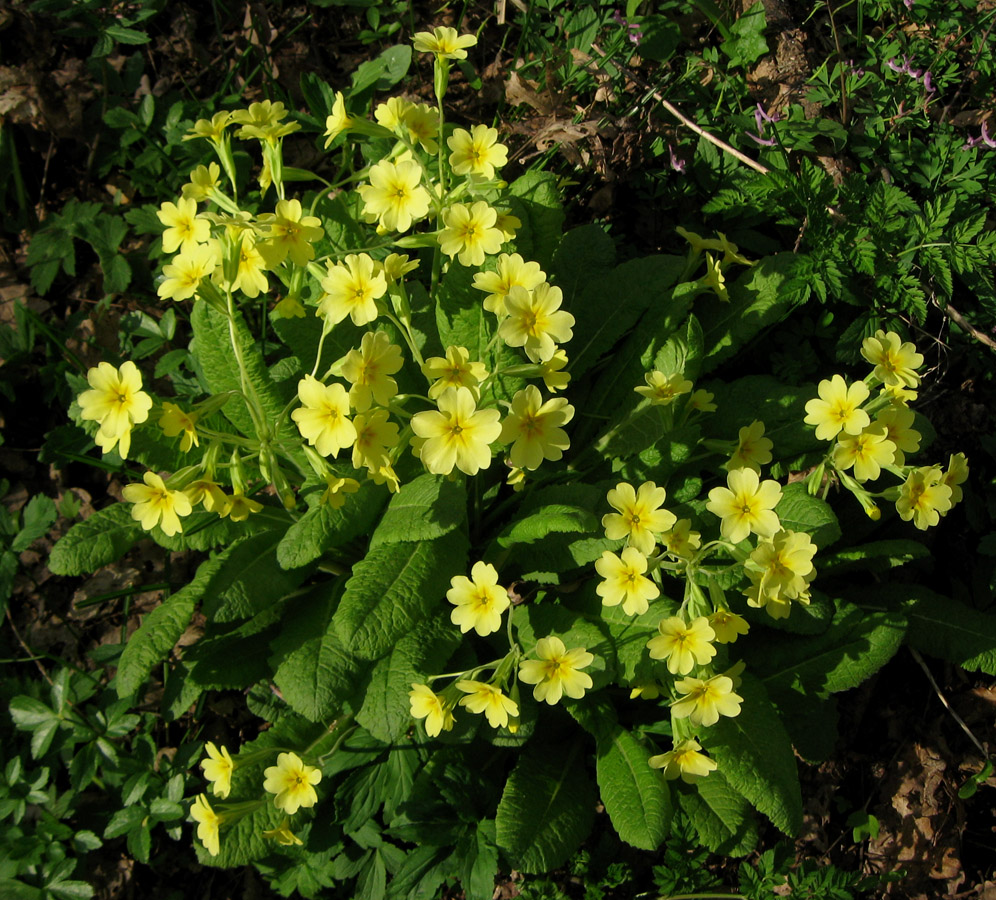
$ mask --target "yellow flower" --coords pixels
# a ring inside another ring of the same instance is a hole
[[[297,424],[301,434],[317,451],[321,456],[337,456],[339,451],[352,445],[356,437],[355,427],[348,417],[350,406],[349,399],[345,389],[341,384],[335,383],[326,386],[309,374],[298,383],[298,394],[303,406],[293,411],[291,417]]]
[[[387,281],[382,271],[378,271],[374,260],[366,253],[347,255],[342,263],[327,263],[328,273],[321,281],[321,287],[325,293],[319,302],[318,314],[328,319],[330,323],[337,324],[349,316],[355,325],[362,326],[374,321],[379,316],[376,301],[387,292]]]
[[[289,819],[285,818],[278,828],[265,830],[261,833],[264,838],[276,840],[281,846],[299,846],[303,845],[303,841],[290,830]]]
[[[415,51],[433,53],[438,57],[450,59],[467,59],[466,48],[477,45],[477,37],[471,34],[458,35],[457,31],[451,27],[434,27],[431,32],[419,32],[414,35],[413,42]]]
[[[421,186],[421,170],[418,164],[411,160],[404,160],[394,163],[383,159],[369,169],[369,185],[361,185],[358,190],[364,202],[363,212],[378,219],[381,227],[388,231],[406,232],[415,220],[421,219],[427,214],[430,203],[430,196],[427,190]]]
[[[326,488],[319,501],[319,505],[327,505],[334,510],[340,508],[345,504],[346,494],[354,493],[359,490],[359,482],[352,478],[342,478],[330,473],[325,476]]]
[[[939,466],[917,468],[910,473],[900,491],[896,506],[901,519],[908,521],[912,519],[917,529],[924,530],[937,524],[940,516],[951,509],[953,491],[951,486],[943,481],[943,475]]]
[[[661,535],[661,542],[668,553],[684,558],[690,558],[695,550],[701,546],[701,533],[691,530],[691,521],[687,519],[678,519],[670,530]]]
[[[718,407],[712,402],[714,398],[714,394],[703,389],[693,392],[688,401],[688,407],[696,410],[700,412],[714,412]]]
[[[510,460],[514,467],[531,470],[537,469],[544,459],[554,461],[561,459],[564,451],[570,446],[569,438],[561,426],[570,422],[576,410],[563,398],[552,398],[544,402],[538,389],[532,384],[516,393],[512,400],[510,411],[503,423],[500,439],[502,443],[513,442],[510,451]]]
[[[401,281],[405,275],[419,267],[419,260],[410,260],[408,256],[404,254],[390,253],[382,263],[383,269],[383,273],[389,285]]]
[[[760,542],[744,565],[752,584],[745,592],[749,606],[765,609],[772,618],[779,619],[789,616],[792,601],[809,604],[809,584],[816,575],[812,560],[818,549],[808,534],[802,532],[780,531],[769,540]]]
[[[606,606],[615,606],[621,604],[626,615],[641,615],[649,609],[649,601],[660,595],[660,589],[644,575],[648,566],[646,558],[640,551],[632,547],[626,547],[621,552],[621,557],[609,551],[604,551],[600,559],[595,562],[596,571],[604,579],[596,588],[596,593],[603,598],[602,603]]]
[[[179,248],[181,252],[194,249],[197,245],[208,241],[210,237],[210,222],[197,216],[197,202],[192,199],[180,199],[178,204],[164,202],[157,213],[157,217],[166,228],[162,236],[162,248],[164,253],[173,253]]]
[[[377,105],[374,110],[374,117],[381,126],[390,131],[397,132],[403,123],[405,115],[414,104],[400,97],[391,97],[386,101]]]
[[[706,270],[706,274],[699,280],[699,284],[704,288],[711,290],[721,301],[728,302],[729,298],[725,282],[725,278],[719,261],[715,260],[711,253],[705,252]]]
[[[474,713],[484,713],[490,725],[494,728],[506,727],[509,722],[509,716],[518,717],[519,713],[518,706],[511,698],[503,694],[500,688],[494,685],[472,680],[461,680],[456,682],[456,687],[468,695],[460,699],[459,703]]]
[[[458,127],[446,141],[451,151],[449,162],[455,175],[461,176],[468,175],[480,176],[489,180],[495,178],[495,169],[500,168],[507,164],[507,147],[498,142],[498,131],[483,124],[474,126],[470,132]]]
[[[436,737],[443,730],[448,731],[452,729],[455,721],[452,711],[452,706],[444,702],[443,698],[435,693],[424,684],[412,683],[412,689],[409,695],[411,716],[417,719],[425,719],[425,727],[428,737]]]
[[[427,153],[433,155],[437,154],[438,146],[436,140],[439,128],[438,110],[434,107],[424,103],[410,105],[404,116],[404,124],[412,141],[420,144]]]
[[[709,623],[715,633],[715,642],[720,643],[734,643],[740,635],[746,635],[749,630],[749,625],[743,617],[724,609],[718,609],[708,617]]]
[[[216,813],[211,807],[205,794],[198,794],[190,810],[191,818],[198,823],[197,836],[211,856],[217,856],[220,851],[220,843],[219,828],[223,821],[223,817]]]
[[[446,389],[437,400],[438,411],[426,411],[415,414],[409,423],[417,438],[413,442],[413,449],[429,471],[435,474],[449,474],[455,466],[467,475],[474,475],[491,464],[490,444],[498,439],[502,429],[499,410],[489,409],[477,410],[473,395],[466,387]]]
[[[342,366],[342,374],[351,384],[349,395],[350,403],[356,411],[365,412],[375,403],[385,407],[398,391],[397,381],[391,377],[403,367],[403,359],[400,347],[392,343],[385,331],[368,332],[362,336],[360,350],[352,349],[347,353]]]
[[[190,174],[190,181],[182,186],[181,195],[183,199],[191,199],[197,202],[202,202],[211,198],[213,193],[217,191],[221,172],[219,165],[212,161],[208,166],[198,165]]]
[[[325,235],[319,218],[304,215],[301,203],[295,199],[278,201],[274,213],[257,217],[257,222],[266,228],[263,241],[257,245],[269,268],[278,267],[288,256],[296,266],[304,266],[314,257],[315,253],[312,243],[321,239]]]
[[[227,502],[224,512],[220,510],[217,510],[222,517],[227,516],[234,522],[244,521],[252,514],[260,511],[263,507],[261,503],[245,496],[242,492],[236,490],[230,497],[226,498]]]
[[[649,556],[653,551],[656,541],[656,535],[669,530],[677,521],[676,516],[662,507],[666,497],[666,490],[652,482],[644,482],[636,492],[630,484],[622,482],[607,493],[607,502],[618,512],[604,515],[601,522],[608,540],[627,539],[628,545],[637,549],[645,556]]]
[[[184,491],[192,505],[202,503],[207,511],[214,511],[223,517],[227,514],[230,501],[218,484],[210,479],[199,479],[187,485]]]
[[[428,397],[434,401],[445,390],[452,387],[465,387],[470,389],[476,400],[479,399],[478,385],[487,377],[487,371],[483,363],[477,361],[471,362],[469,351],[461,346],[448,346],[444,357],[432,357],[426,360],[421,367],[424,375],[433,382],[428,389]]]
[[[630,699],[634,699],[639,698],[647,700],[654,700],[659,698],[662,692],[660,686],[657,682],[651,681],[649,682],[641,682],[633,684],[630,694]]]
[[[399,431],[396,423],[389,421],[389,412],[384,409],[376,409],[368,413],[361,413],[355,416],[353,422],[357,435],[352,451],[352,466],[357,469],[365,467],[372,472],[389,465],[389,450],[397,445],[399,440]]]
[[[687,625],[682,617],[674,616],[662,620],[658,626],[659,635],[653,637],[646,643],[651,659],[667,660],[668,669],[671,674],[687,675],[696,665],[707,665],[717,653],[712,643],[716,636],[706,617],[700,615]]]
[[[498,573],[492,565],[479,561],[473,565],[470,579],[462,575],[451,577],[451,587],[445,596],[456,608],[451,611],[451,621],[460,628],[462,634],[473,629],[480,637],[499,631],[501,624],[501,615],[511,605],[506,589],[498,584]]]
[[[532,291],[546,281],[546,276],[537,262],[525,261],[520,254],[502,254],[498,257],[495,272],[480,271],[474,274],[473,288],[488,293],[483,302],[485,309],[494,313],[501,318],[506,315],[505,298],[511,289],[516,286]]]
[[[255,298],[261,293],[266,293],[269,289],[269,285],[265,271],[267,264],[257,247],[255,238],[249,233],[244,231],[238,249],[238,263],[235,281],[231,283],[230,288],[233,292],[239,290],[250,298]],[[219,269],[216,274],[221,274]]]
[[[314,786],[320,783],[322,776],[321,771],[315,767],[307,765],[293,752],[283,752],[278,755],[276,766],[267,767],[264,771],[264,791],[275,794],[274,801],[275,806],[290,815],[294,815],[300,808],[308,808],[315,805],[318,799]]]
[[[764,437],[765,426],[763,422],[756,420],[749,425],[739,430],[738,445],[731,458],[726,464],[727,469],[749,468],[760,474],[760,466],[771,462],[772,458],[771,450],[773,446],[772,440]]]
[[[869,390],[865,382],[856,382],[848,388],[843,377],[835,374],[830,380],[822,380],[818,386],[819,399],[810,399],[805,406],[806,412],[805,423],[816,426],[816,437],[820,440],[832,440],[843,430],[849,434],[858,434],[871,423],[869,415],[859,407],[869,397]]]
[[[392,466],[388,463],[370,471],[370,476],[376,485],[387,484],[390,493],[398,493],[400,490],[400,480]]]
[[[208,758],[201,761],[200,765],[206,778],[212,785],[213,794],[222,799],[227,798],[231,789],[231,777],[235,767],[227,748],[223,746],[219,749],[213,742],[207,742],[206,747]]]
[[[875,367],[872,375],[888,386],[914,388],[919,384],[920,376],[915,370],[924,362],[923,356],[917,352],[914,344],[910,342],[902,342],[900,336],[893,332],[878,330],[875,335],[864,339],[861,349],[861,355]]]
[[[281,124],[287,113],[281,101],[272,102],[268,100],[251,103],[247,110],[237,110],[232,113],[232,120],[243,125],[236,133],[236,137],[243,139],[253,138],[273,143],[279,138],[300,129],[300,125],[295,122]]]
[[[967,480],[969,473],[967,459],[964,453],[950,454],[948,466],[943,475],[940,483],[948,486],[951,490],[950,502],[952,506],[960,502],[963,496],[960,485]]]
[[[183,531],[179,517],[189,515],[192,510],[191,503],[184,492],[167,488],[161,477],[152,472],[146,472],[143,478],[144,484],[130,484],[121,489],[124,499],[134,504],[131,513],[132,518],[140,522],[144,530],[150,530],[158,524],[166,535],[171,536]]]
[[[99,422],[99,429],[95,439],[105,453],[118,446],[119,455],[125,460],[130,448],[130,436],[133,425],[145,422],[152,406],[152,398],[142,390],[142,375],[133,362],[128,360],[118,369],[105,361],[88,370],[87,379],[91,389],[83,392],[78,399],[82,419]]]
[[[219,261],[216,246],[212,243],[195,245],[189,252],[182,252],[173,258],[171,263],[164,265],[163,270],[164,279],[157,288],[157,293],[160,298],[178,301],[188,299],[194,295],[202,279],[211,275],[215,270]]]
[[[505,298],[506,317],[499,326],[499,336],[511,347],[523,347],[529,359],[536,363],[542,363],[552,358],[557,349],[557,343],[567,343],[573,336],[574,316],[560,308],[563,299],[561,289],[544,282],[531,291],[517,285],[512,287]]]
[[[759,475],[750,469],[736,469],[728,474],[728,487],[716,487],[710,490],[706,509],[721,518],[720,530],[723,538],[733,543],[738,543],[752,533],[768,538],[780,529],[780,524],[774,508],[781,499],[782,493],[778,483],[772,480],[759,481]]]
[[[470,205],[455,203],[443,210],[442,215],[444,227],[438,234],[438,239],[442,252],[450,257],[457,256],[463,266],[479,266],[484,263],[486,255],[498,253],[504,240],[502,232],[494,227],[497,219],[497,212],[484,201],[477,201]]]
[[[854,478],[860,482],[877,479],[881,473],[881,467],[892,464],[895,460],[896,445],[889,439],[887,427],[879,422],[865,428],[859,435],[840,435],[832,453],[833,462],[840,469],[845,470],[854,466]]]
[[[655,369],[645,376],[646,385],[635,387],[635,391],[650,400],[653,405],[669,405],[680,395],[691,391],[693,384],[678,373],[667,375]]]
[[[198,119],[187,134],[183,137],[184,141],[200,137],[211,141],[216,144],[220,144],[224,137],[224,132],[231,122],[234,114],[230,111],[221,111],[214,114],[211,119]]]
[[[717,763],[700,752],[702,746],[693,739],[685,739],[675,744],[673,749],[663,754],[650,757],[649,761],[650,767],[663,769],[663,774],[667,780],[674,780],[680,777],[683,782],[691,784],[717,769]]]
[[[901,467],[905,465],[905,454],[917,452],[922,435],[912,428],[915,418],[914,413],[906,407],[894,405],[887,408],[878,414],[875,425],[883,426],[886,430],[887,438],[895,445],[893,465]]]
[[[540,364],[541,370],[541,376],[548,391],[554,393],[565,388],[568,384],[571,377],[569,373],[563,370],[568,362],[567,353],[562,349],[558,349],[551,358]]]
[[[164,402],[162,414],[157,422],[166,437],[174,437],[183,433],[180,446],[181,452],[187,452],[194,446],[199,446],[199,441],[196,429],[196,424],[198,417],[198,413],[187,413],[171,402]]]
[[[716,723],[720,716],[733,717],[739,715],[743,698],[733,692],[733,679],[723,674],[704,680],[689,676],[675,683],[676,690],[685,696],[670,707],[674,718],[689,718],[694,725],[707,727]]]
[[[524,683],[534,685],[533,696],[538,701],[554,705],[565,695],[573,699],[580,699],[593,684],[591,677],[586,673],[579,671],[594,662],[594,656],[584,648],[573,648],[568,650],[561,639],[554,635],[537,640],[535,647],[536,660],[526,660],[520,663],[518,678]]]
[[[326,129],[324,133],[326,137],[324,147],[327,149],[339,134],[351,128],[354,123],[353,118],[346,113],[344,95],[340,92],[335,92],[331,114],[326,119]]]

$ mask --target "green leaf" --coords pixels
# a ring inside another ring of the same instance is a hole
[[[757,825],[751,807],[744,798],[728,784],[721,771],[715,771],[691,786],[676,783],[675,802],[694,827],[702,844],[713,852],[728,856],[745,856],[755,848],[758,838]]]
[[[131,548],[144,534],[142,527],[131,515],[131,504],[117,503],[95,513],[86,520],[73,526],[54,547],[48,561],[48,567],[55,575],[79,575],[86,574],[115,561]]]
[[[118,42],[130,45],[141,45],[149,42],[150,38],[146,33],[141,31],[116,24],[108,25],[103,32],[109,37]]]
[[[15,553],[19,553],[27,549],[37,539],[43,536],[55,521],[58,516],[54,501],[43,495],[34,495],[28,502],[23,511],[21,529],[16,535],[10,546],[11,550]]]
[[[552,533],[597,533],[599,529],[599,520],[588,509],[562,504],[551,504],[542,507],[511,523],[497,537],[497,543],[504,548],[523,543],[532,544]]]
[[[534,737],[520,756],[505,786],[496,814],[496,842],[514,868],[527,873],[545,873],[563,864],[587,836],[594,821],[597,793],[585,770],[581,743],[576,741],[567,747],[545,744]]]
[[[976,610],[955,599],[942,596],[918,585],[895,585],[894,592],[906,600],[906,613],[909,619],[908,642],[913,648],[931,656],[953,662],[970,671],[981,671],[989,675],[996,675],[996,615]]]
[[[841,550],[830,556],[820,557],[820,575],[825,575],[832,571],[835,576],[846,573],[861,572],[884,572],[914,560],[928,557],[931,553],[926,546],[918,541],[906,539],[892,539],[870,542]]]
[[[790,837],[797,835],[802,827],[802,802],[797,767],[790,740],[760,681],[745,673],[737,690],[743,700],[740,714],[735,717],[721,717],[715,725],[701,732],[701,742],[718,764],[721,772],[732,787]]]
[[[594,661],[583,670],[592,678],[593,686],[590,690],[596,691],[614,679],[616,670],[615,648],[606,628],[587,611],[593,604],[590,598],[578,597],[578,606],[585,605],[586,598],[588,609],[580,610],[550,603],[525,604],[517,608],[515,615],[519,643],[526,656],[532,655],[538,639],[552,635],[560,638],[567,649],[584,648],[594,655]],[[578,701],[565,700],[568,705]]]
[[[621,685],[632,685],[653,680],[657,664],[650,660],[646,647],[648,641],[659,634],[658,625],[663,619],[676,613],[680,604],[663,596],[651,602],[647,612],[637,616],[626,615],[621,606],[605,606],[601,604],[601,598],[596,596],[601,620],[608,629],[617,654],[618,666],[618,679]],[[594,583],[586,589],[594,592]]]
[[[782,497],[775,509],[783,529],[808,533],[817,547],[821,549],[831,545],[839,539],[841,532],[837,519],[830,506],[824,501],[809,494],[805,482],[795,482],[782,487]],[[819,565],[819,555],[814,561]]]
[[[509,185],[508,194],[512,214],[519,218],[522,224],[514,239],[515,247],[524,259],[538,262],[544,271],[548,271],[562,231],[565,214],[562,207],[557,175],[532,168]]]
[[[370,541],[370,549],[389,543],[432,540],[446,534],[465,523],[466,519],[466,489],[462,483],[426,473],[405,484],[403,490],[393,496]]]
[[[464,572],[468,540],[460,529],[430,541],[383,544],[372,550],[355,566],[333,620],[337,633],[347,651],[365,659],[377,659],[386,654],[399,638],[419,623],[434,606],[440,605],[453,575]]]

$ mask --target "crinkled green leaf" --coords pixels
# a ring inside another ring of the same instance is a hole
[[[795,482],[782,487],[782,497],[775,509],[783,529],[808,533],[816,546],[821,549],[830,546],[839,539],[841,533],[837,518],[829,504],[817,497],[811,496],[808,492],[805,482]],[[820,557],[818,551],[814,561],[819,572]]]
[[[720,771],[715,771],[690,786],[676,782],[675,803],[687,817],[695,829],[703,845],[713,852],[735,857],[748,855],[755,847],[758,839],[757,825],[752,809],[744,797],[730,787]]]
[[[588,509],[560,504],[551,504],[533,511],[509,524],[497,537],[498,544],[505,548],[522,543],[534,543],[552,533],[596,533],[599,529],[599,520]]]
[[[101,567],[115,561],[131,548],[144,534],[142,527],[131,515],[132,504],[117,503],[97,512],[84,521],[74,525],[54,547],[48,561],[48,567],[56,575],[80,575],[92,572]]]
[[[393,496],[371,538],[370,549],[374,549],[382,544],[409,541],[421,541],[435,539],[466,523],[466,489],[462,483],[439,476],[426,473],[405,484],[402,490]]]
[[[557,186],[558,178],[554,173],[533,169],[528,171],[511,183],[508,190],[508,202],[512,212],[522,223],[514,238],[515,249],[526,259],[538,262],[544,271],[548,271],[554,253],[561,236],[565,214],[562,207],[560,191]]]
[[[906,600],[905,609],[909,621],[908,638],[909,645],[927,655],[953,662],[970,671],[981,671],[988,675],[996,675],[996,615],[974,609],[955,599],[942,596],[918,585],[896,585],[892,589]]]

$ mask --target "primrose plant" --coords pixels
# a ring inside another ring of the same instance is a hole
[[[600,800],[620,837],[639,848],[660,847],[676,807],[709,849],[746,854],[757,838],[757,812],[791,835],[801,827],[802,807],[793,747],[807,759],[820,756],[810,724],[829,694],[852,686],[882,666],[904,640],[909,597],[884,610],[815,586],[838,569],[882,565],[882,541],[823,556],[842,535],[829,495],[845,487],[875,519],[884,498],[922,530],[957,502],[968,467],[960,454],[946,468],[906,464],[921,442],[909,410],[922,358],[894,332],[867,338],[862,350],[875,371],[850,387],[838,374],[814,391],[752,376],[694,385],[808,298],[805,261],[788,252],[750,261],[723,235],[706,239],[681,227],[689,253],[615,263],[613,243],[594,225],[564,234],[555,179],[541,173],[500,181],[509,156],[494,127],[448,123],[444,106],[453,60],[464,60],[475,38],[440,28],[414,36],[415,49],[433,56],[436,106],[393,97],[362,116],[342,92],[326,95],[324,146],[339,168],[333,181],[284,164],[283,141],[303,126],[278,103],[264,102],[195,122],[188,137],[206,141],[217,158],[195,168],[179,199],[161,205],[163,267],[159,298],[191,305],[188,375],[174,369],[172,399],[154,397],[133,360],[91,368],[72,413],[105,454],[145,464],[117,503],[75,526],[52,552],[52,570],[72,575],[110,563],[146,535],[168,550],[208,552],[192,577],[147,616],[124,650],[114,686],[134,702],[155,667],[166,660],[199,608],[204,634],[170,661],[171,708],[192,705],[205,690],[241,689],[267,728],[237,750],[210,741],[200,768],[211,787],[190,805],[203,862],[225,866],[255,863],[279,890],[313,895],[324,885],[356,878],[355,896],[415,896],[456,878],[469,897],[489,897],[500,866],[541,873],[562,864],[588,835]],[[252,186],[241,183],[232,140],[257,143],[261,158]],[[916,558],[917,542],[892,540],[887,565]],[[875,494],[868,487],[884,471],[901,481]],[[292,198],[289,186],[321,181],[322,189]],[[852,660],[856,633],[871,650]]]

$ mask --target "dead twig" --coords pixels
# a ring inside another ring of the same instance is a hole
[[[950,304],[946,304],[943,311],[960,326],[964,330],[970,334],[977,340],[987,346],[991,349],[996,350],[996,341],[974,327]]]
[[[989,754],[978,739],[964,721],[952,707],[939,687],[932,674],[917,650],[911,647],[910,651],[913,657],[925,674],[940,701],[974,745],[978,748],[984,759],[988,759]]]

